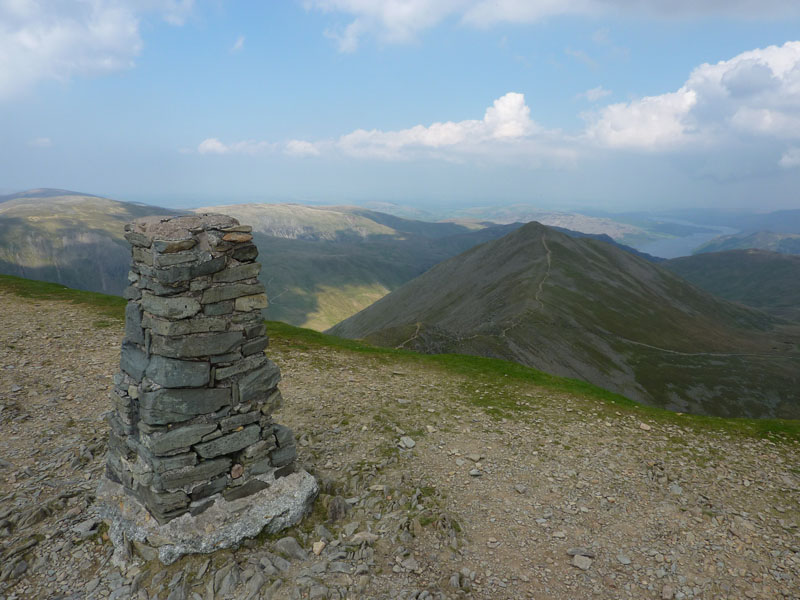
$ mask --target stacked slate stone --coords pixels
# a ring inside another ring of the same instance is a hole
[[[126,226],[126,238],[132,246],[132,263],[127,294],[125,337],[122,344],[120,372],[115,375],[107,472],[110,479],[122,484],[161,524],[186,513],[199,514],[221,497],[231,502],[266,488],[274,479],[293,472],[296,453],[292,431],[272,422],[271,412],[280,405],[279,368],[264,355],[268,342],[261,312],[267,305],[265,290],[257,278],[260,268],[250,228],[225,215],[205,215],[141,219]]]

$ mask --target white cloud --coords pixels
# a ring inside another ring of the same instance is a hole
[[[604,97],[611,95],[612,92],[603,88],[602,86],[598,86],[590,89],[576,95],[577,98],[584,98],[590,102],[595,102],[599,100]]]
[[[75,76],[96,76],[130,68],[141,49],[140,22],[144,15],[154,13],[173,24],[182,24],[192,8],[193,0],[0,0],[0,98],[13,96],[28,89],[42,80],[66,81]]]
[[[782,156],[778,164],[782,167],[787,169],[796,168],[800,167],[800,147],[792,147],[787,150]]]
[[[215,138],[207,138],[198,145],[197,150],[198,154],[236,154],[253,155],[272,150],[275,148],[275,144],[263,141],[245,140],[226,144]]]
[[[428,126],[420,125],[396,131],[368,130],[360,129],[340,137],[335,145],[347,154],[355,156],[385,158],[406,158],[418,150],[436,150],[448,148],[473,152],[496,142],[512,142],[524,139],[540,129],[530,118],[530,109],[525,103],[523,94],[510,92],[496,100],[486,110],[482,120],[467,120],[456,122],[437,122]]]
[[[318,145],[307,141],[297,140],[291,140],[286,143],[284,150],[286,154],[297,157],[310,156],[316,156],[320,155],[320,149]]]
[[[344,155],[356,158],[388,160],[430,159],[474,163],[500,162],[540,167],[573,166],[579,159],[608,158],[614,151],[667,152],[682,156],[683,167],[699,176],[729,179],[775,169],[775,156],[783,152],[780,167],[795,168],[800,160],[800,42],[788,42],[782,46],[752,50],[715,64],[697,66],[678,90],[601,107],[586,116],[586,127],[570,135],[558,130],[549,130],[535,121],[522,93],[510,92],[496,99],[484,112],[482,118],[419,124],[403,129],[357,129],[333,139],[313,140],[291,140],[282,144],[252,141],[225,143],[216,138],[205,139],[196,150],[203,154],[250,154],[277,149],[292,157]],[[580,95],[594,102],[610,94],[600,85]]]
[[[358,129],[334,139],[311,141],[293,139],[282,145],[283,152],[289,156],[300,157],[340,154],[360,158],[392,160],[405,160],[420,157],[431,157],[446,160],[460,161],[468,157],[505,161],[522,159],[526,163],[561,163],[574,160],[576,154],[564,136],[557,132],[545,131],[531,119],[529,109],[522,94],[510,92],[495,100],[485,111],[482,119],[440,122],[398,130]],[[264,141],[249,141],[225,143],[216,138],[208,138],[199,144],[196,151],[201,154],[254,154],[268,150],[277,150],[281,145]]]
[[[230,49],[230,53],[235,53],[241,51],[244,45],[245,40],[245,36],[240,35]]]
[[[685,117],[697,100],[695,92],[683,88],[677,92],[644,98],[633,102],[608,105],[601,112],[601,118],[588,128],[587,135],[605,145],[614,147],[661,148],[683,142],[688,132]]]
[[[29,140],[28,144],[30,147],[41,148],[48,148],[53,146],[52,140],[48,137],[38,137],[33,139]]]
[[[722,144],[734,137],[741,139],[746,136],[776,139],[800,139],[800,41],[745,52],[725,61],[714,64],[703,64],[693,70],[685,84],[677,91],[607,106],[591,117],[587,132],[589,138],[605,146],[658,150],[689,143]]]
[[[687,18],[710,17],[754,19],[787,18],[800,15],[800,3],[783,0],[510,0],[304,0],[305,8],[331,13],[348,15],[352,20],[343,27],[328,30],[326,34],[336,40],[341,51],[350,52],[355,50],[364,35],[373,35],[382,41],[390,43],[407,42],[414,39],[420,33],[450,19],[474,27],[484,28],[500,23],[533,23],[549,17],[563,15],[615,15],[663,18]]]
[[[351,52],[357,48],[360,37],[367,33],[377,33],[380,39],[391,43],[411,41],[418,32],[434,26],[450,15],[462,9],[465,2],[460,0],[304,0],[307,9],[314,9],[329,13],[344,13],[356,17],[343,28],[327,30],[326,34],[337,41],[340,51]]]

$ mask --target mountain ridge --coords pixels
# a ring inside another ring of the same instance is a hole
[[[427,352],[455,352],[510,359],[557,375],[577,377],[637,400],[680,410],[691,410],[713,414],[769,414],[798,413],[800,403],[791,386],[797,381],[790,366],[797,366],[798,356],[791,354],[798,339],[796,330],[779,331],[777,321],[761,312],[718,299],[649,262],[600,241],[572,238],[533,222],[500,239],[482,244],[439,265],[357,314],[331,328],[328,333],[349,338],[361,338],[380,345],[401,346]],[[758,371],[776,377],[784,394],[779,402],[768,392],[751,385],[741,406],[732,400],[745,377],[736,371],[745,363],[758,363]],[[781,351],[771,350],[775,336],[785,335],[790,342],[780,344]],[[696,363],[696,373],[691,373],[690,363]]]
[[[723,298],[761,310],[780,318],[800,322],[800,256],[756,249],[737,249],[717,252],[706,252],[663,262],[664,267],[674,272],[693,284]]]

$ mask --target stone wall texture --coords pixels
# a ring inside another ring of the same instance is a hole
[[[257,279],[260,268],[249,227],[226,215],[204,215],[144,218],[127,225],[125,236],[132,248],[132,264],[126,296],[128,300],[119,371],[114,377],[107,477],[122,485],[162,524],[185,513],[199,514],[221,497],[232,501],[269,487],[270,481],[293,472],[296,453],[293,432],[272,421],[271,413],[281,404],[279,368],[264,355],[268,340],[261,312],[268,305],[264,289]]]

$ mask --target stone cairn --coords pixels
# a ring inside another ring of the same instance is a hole
[[[221,498],[228,502],[255,494],[294,471],[296,452],[292,431],[272,421],[271,413],[281,404],[279,368],[264,355],[268,340],[260,310],[268,306],[264,288],[258,280],[257,248],[252,242],[251,228],[226,215],[205,214],[166,218],[150,217],[127,224],[125,237],[132,246],[132,263],[126,295],[128,302],[119,373],[114,377],[107,476],[135,498],[162,525],[184,514],[199,515]]]

